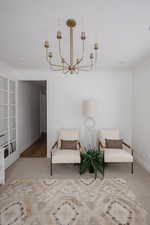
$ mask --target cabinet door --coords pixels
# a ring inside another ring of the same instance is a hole
[[[2,148],[0,148],[0,184],[4,184],[5,182],[5,172],[4,159],[4,152]]]
[[[9,153],[9,157],[6,157],[5,160],[5,168],[9,167],[11,164],[15,162],[18,157],[16,149],[16,82],[11,80],[9,80],[9,84],[8,89],[9,90],[8,105],[8,139],[9,139],[7,148]]]
[[[14,162],[15,162],[18,157],[16,149],[16,82],[0,76],[0,148],[1,146],[4,150],[5,166],[5,168],[7,168]]]
[[[8,132],[8,79],[4,78],[0,76],[0,147],[7,146],[8,144],[8,135],[9,137]]]

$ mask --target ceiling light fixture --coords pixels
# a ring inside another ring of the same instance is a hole
[[[74,48],[73,29],[76,25],[76,21],[73,19],[68,19],[66,23],[70,30],[70,60],[69,62],[62,56],[61,45],[62,34],[61,31],[57,31],[58,47],[59,54],[60,58],[60,64],[56,64],[52,63],[52,59],[53,55],[51,51],[49,51],[49,42],[47,41],[45,41],[44,46],[46,49],[46,59],[48,62],[52,71],[61,71],[65,74],[78,74],[80,70],[81,71],[91,71],[97,60],[97,51],[99,47],[97,42],[94,45],[94,51],[95,53],[92,52],[89,57],[90,61],[89,65],[81,65],[82,60],[83,61],[85,54],[85,43],[86,37],[85,32],[81,32],[82,48],[82,54],[80,58],[75,58],[74,55]]]

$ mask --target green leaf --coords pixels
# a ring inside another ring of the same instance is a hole
[[[103,161],[104,153],[100,151],[99,147],[98,149],[91,149],[87,150],[87,152],[86,153],[82,153],[81,158],[81,162],[80,173],[83,173],[87,171],[85,170],[89,170],[89,169],[92,165],[94,172],[96,178],[97,176],[97,172],[99,172],[103,173]]]

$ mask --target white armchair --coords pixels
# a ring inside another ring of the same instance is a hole
[[[121,139],[119,129],[101,129],[100,131],[99,140],[99,144],[101,149],[104,153],[104,166],[106,162],[107,163],[131,163],[131,173],[133,174],[134,165],[133,162],[134,162],[133,155],[133,148],[127,144]],[[112,140],[117,140],[121,143],[121,147],[120,148],[113,146],[109,147],[105,145],[108,145],[108,140],[113,143]]]
[[[80,142],[79,141],[79,134],[78,130],[74,129],[60,129],[58,139],[52,147],[51,151],[50,162],[50,172],[52,177],[52,165],[54,164],[63,163],[67,163],[80,164],[81,159],[80,154],[80,152],[83,152],[84,150],[81,146]]]

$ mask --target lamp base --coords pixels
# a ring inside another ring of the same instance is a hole
[[[89,129],[94,129],[94,128],[96,124],[95,120],[93,119],[95,118],[89,117],[85,120],[85,126]]]
[[[95,118],[89,117],[87,118],[86,118],[85,123],[86,131],[86,135],[87,143],[86,145],[88,149],[91,149],[95,147],[95,129],[94,129],[96,124],[95,120],[93,119]]]

